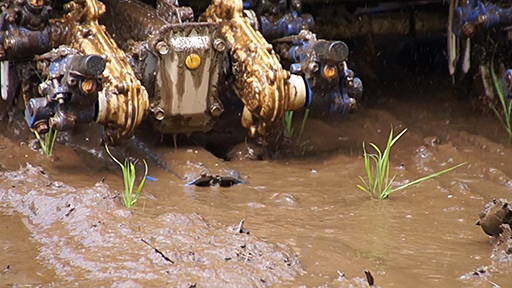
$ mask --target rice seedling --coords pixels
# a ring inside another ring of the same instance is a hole
[[[292,128],[293,118],[293,111],[285,111],[285,112],[282,119],[283,121],[284,129],[285,127],[284,134],[285,138],[289,139],[293,139],[292,138],[295,132],[293,126]],[[305,125],[309,115],[309,109],[306,109],[303,117],[299,133],[297,140],[297,146],[299,143],[305,128]]]
[[[512,139],[512,127],[511,122],[512,106],[512,102],[505,97],[501,81],[499,80],[494,70],[494,61],[491,61],[491,69],[492,80],[494,84],[502,109],[502,113],[499,112],[494,105],[491,105],[492,108],[497,117],[499,118],[503,125],[508,135],[509,139]]]
[[[387,199],[391,193],[401,190],[424,181],[438,176],[460,167],[467,163],[462,163],[452,167],[415,180],[406,184],[393,188],[392,185],[396,175],[390,178],[390,166],[389,157],[391,148],[408,129],[405,129],[393,138],[393,128],[391,130],[385,150],[381,151],[373,142],[369,144],[376,150],[377,154],[368,154],[363,141],[364,161],[367,181],[366,182],[362,176],[359,177],[364,185],[357,185],[358,188],[363,191],[368,193],[371,197],[379,199]]]
[[[306,122],[309,115],[309,109],[306,109],[304,114],[302,122],[300,132],[299,130],[299,135],[297,141],[297,146],[299,143],[301,138],[304,131]]]
[[[123,164],[113,156],[109,150],[107,145],[105,145],[106,150],[109,155],[121,168],[123,177],[124,185],[124,192],[122,195],[124,205],[129,208],[134,206],[137,201],[145,182],[148,171],[148,167],[146,162],[144,159],[143,161],[145,168],[145,173],[134,195],[134,188],[136,173],[135,167],[138,161],[131,158],[126,158]]]
[[[294,129],[292,126],[293,115],[293,111],[285,111],[283,116],[282,119],[285,130],[284,131],[284,135],[287,139],[291,139],[293,136]]]
[[[504,93],[503,87],[501,82],[497,75],[496,75],[494,63],[495,63],[495,58],[499,45],[501,41],[496,43],[488,34],[488,41],[494,46],[494,50],[491,59],[491,63],[490,72],[496,93],[498,96],[499,104],[501,107],[502,113],[495,107],[495,103],[490,105],[495,114],[503,125],[507,133],[510,140],[512,140],[512,125],[511,121],[512,111],[512,102]]]
[[[52,153],[56,139],[58,135],[58,131],[50,128],[48,132],[42,137],[41,136],[37,131],[33,131],[35,135],[39,142],[41,148],[44,154],[48,157],[49,157],[53,154]]]

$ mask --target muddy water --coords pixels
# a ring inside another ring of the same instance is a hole
[[[322,285],[336,279],[339,270],[348,277],[362,276],[365,269],[372,270],[379,285],[403,287],[431,287],[437,284],[447,287],[482,285],[487,288],[490,280],[505,288],[510,280],[506,264],[499,264],[490,260],[492,242],[474,223],[484,203],[495,197],[506,197],[510,192],[510,149],[504,138],[500,138],[501,128],[492,116],[474,114],[472,107],[453,99],[450,91],[432,89],[425,92],[420,101],[393,100],[376,109],[365,110],[336,122],[309,121],[304,136],[307,140],[305,158],[282,159],[277,161],[232,163],[232,167],[249,174],[249,184],[232,188],[228,190],[192,189],[180,203],[187,202],[203,215],[228,223],[244,217],[251,231],[267,240],[288,243],[297,251],[308,273],[295,279],[291,284]],[[398,131],[408,126],[409,130],[396,146],[392,158],[397,183],[404,183],[458,163],[469,162],[466,166],[448,174],[395,194],[387,201],[371,200],[355,187],[359,182],[358,176],[363,174],[360,143],[365,140],[383,145],[388,135],[391,123]],[[489,279],[457,280],[481,266],[491,266]],[[182,195],[167,191],[164,197],[168,202]],[[324,154],[307,157],[308,150],[325,150]],[[486,136],[473,134],[480,131]]]
[[[134,211],[123,208],[116,193],[122,188],[118,170],[91,139],[80,148],[57,144],[54,158],[48,159],[31,149],[26,139],[2,137],[0,163],[3,171],[0,198],[1,209],[0,226],[0,284],[84,284],[132,286],[143,285],[166,286],[267,286],[365,286],[363,270],[371,270],[377,285],[384,287],[488,287],[493,283],[506,288],[512,279],[509,273],[512,261],[493,250],[496,243],[474,224],[485,203],[499,197],[512,198],[512,148],[500,124],[494,116],[457,97],[445,82],[431,82],[423,80],[418,82],[390,83],[379,90],[372,91],[372,104],[352,115],[341,117],[314,115],[307,122],[299,147],[283,145],[273,149],[274,158],[270,160],[223,162],[196,146],[160,149],[171,166],[182,171],[227,167],[237,170],[248,183],[228,188],[184,186],[184,181],[152,164],[149,175],[156,181],[148,181]],[[450,173],[395,193],[385,201],[373,200],[356,188],[364,172],[360,147],[363,141],[384,145],[391,125],[398,131],[409,129],[391,152],[392,172],[398,185],[462,162],[468,162],[465,166]],[[235,231],[243,218],[245,231]],[[472,272],[484,269],[478,277]],[[27,162],[42,169],[25,166]],[[296,132],[301,120],[296,119]]]

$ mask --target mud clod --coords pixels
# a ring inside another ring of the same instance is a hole
[[[487,203],[483,212],[481,212],[479,216],[480,218],[475,224],[481,226],[484,232],[490,236],[498,237],[499,235],[503,233],[503,229],[502,224],[512,224],[512,211],[508,202],[506,199],[493,199],[493,201]]]

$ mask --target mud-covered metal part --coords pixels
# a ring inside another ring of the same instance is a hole
[[[8,9],[3,11],[8,11],[6,21],[12,23],[12,19],[9,17],[13,17],[15,22],[20,26],[35,31],[44,29],[46,26],[46,22],[49,18],[52,10],[50,6],[51,2],[50,0],[18,0],[14,1],[7,1],[7,6],[11,6],[12,10]]]
[[[213,118],[220,116],[224,109],[221,101],[218,97],[217,90],[220,84],[219,80],[223,62],[226,45],[220,34],[218,25],[214,23],[188,23],[169,26],[162,30],[158,38],[154,49],[158,51],[158,61],[156,75],[155,97],[152,101],[151,108],[155,126],[161,133],[179,133],[195,131],[209,131],[213,123]]]
[[[504,95],[509,99],[511,90],[511,76],[509,71],[503,71],[510,66],[509,47],[511,37],[512,13],[511,1],[481,1],[477,0],[467,1],[450,0],[447,39],[448,47],[447,51],[449,72],[457,80],[466,79],[465,74],[474,71],[476,75],[472,75],[482,84],[478,86],[484,88],[480,92],[484,98],[491,106],[497,102],[496,88],[501,89]],[[494,84],[493,72],[497,74],[498,80],[502,84],[500,88]]]
[[[214,22],[219,24],[229,52],[231,57],[231,70],[234,80],[234,90],[245,106],[242,115],[242,125],[249,130],[252,136],[266,134],[268,126],[273,126],[279,122],[284,112],[290,110],[298,110],[304,107],[306,99],[305,90],[305,83],[299,75],[292,75],[282,67],[272,47],[264,38],[259,31],[254,30],[248,18],[244,17],[242,0],[215,0],[200,17],[200,21]]]
[[[309,31],[303,30],[299,35],[282,38],[276,41],[281,44],[289,44],[284,46],[286,49],[281,48],[281,55],[287,58],[291,62],[290,69],[291,73],[302,75],[305,79],[308,91],[308,100],[306,105],[316,107],[327,107],[334,112],[348,112],[355,108],[357,98],[362,97],[363,89],[362,83],[347,66],[346,61],[348,60],[349,50],[345,42],[337,41],[317,40],[315,34]]]
[[[81,53],[87,55],[95,54],[100,55],[106,60],[106,66],[102,76],[103,89],[99,92],[97,122],[105,126],[106,135],[109,142],[115,143],[132,135],[134,130],[146,115],[149,107],[148,96],[146,90],[135,76],[133,71],[127,61],[125,53],[119,48],[114,40],[106,33],[105,28],[97,22],[105,11],[105,5],[97,0],[76,0],[64,4],[66,15],[60,19],[51,20],[55,27],[60,27],[61,31],[66,31],[64,42]]]
[[[490,236],[499,236],[503,231],[502,225],[512,225],[512,211],[510,205],[506,199],[492,199],[494,200],[486,204],[484,211],[480,213],[479,217],[480,219],[475,223],[482,228],[484,232]]]
[[[490,2],[477,0],[469,1],[464,1],[450,0],[448,31],[448,56],[450,74],[454,74],[456,70],[461,70],[465,74],[470,70],[470,64],[472,39],[479,38],[485,38],[491,30],[499,26],[503,27],[512,25],[512,7],[504,8]]]
[[[152,40],[159,35],[164,26],[172,24],[178,24],[192,21],[194,16],[190,7],[180,7],[178,1],[168,0],[156,0],[156,8],[138,0],[126,0],[122,1],[116,0],[102,0],[106,8],[106,12],[102,22],[121,48],[128,50],[130,45],[127,41],[146,42],[153,42]],[[109,21],[109,19],[114,19],[117,21]]]
[[[230,187],[234,185],[241,184],[245,183],[240,177],[239,173],[234,170],[230,171],[225,171],[224,175],[212,175],[207,172],[202,173],[200,177],[194,179],[187,182],[184,186],[191,186],[193,185],[201,187],[217,186],[224,187]]]
[[[18,83],[17,75],[15,72],[14,62],[6,61],[0,61],[0,94],[3,100],[9,103],[13,103],[13,101],[16,96],[16,83]]]
[[[33,98],[26,103],[25,116],[29,127],[35,129],[38,133],[45,134],[49,128],[60,131],[72,129],[77,123],[89,123],[95,120],[98,97],[98,93],[102,88],[101,75],[105,69],[105,60],[99,55],[81,55],[75,50],[64,46],[35,58],[38,62],[38,67],[43,68],[42,77],[48,79],[39,85],[39,94],[43,97]]]
[[[450,75],[454,75],[456,71],[457,66],[459,57],[458,49],[459,43],[459,39],[454,33],[452,27],[453,27],[455,10],[457,7],[459,0],[449,0],[449,13],[448,17],[447,38],[447,53],[448,67]]]
[[[478,0],[466,1],[450,0],[449,12],[448,29],[447,35],[448,39],[448,57],[449,71],[451,75],[455,75],[458,70],[463,74],[467,74],[471,67],[471,49],[473,45],[472,39],[485,37],[491,29],[500,26],[512,25],[512,7],[506,8],[502,8],[490,2],[486,2]]]
[[[74,62],[76,57],[64,57],[50,61],[57,61],[38,70],[44,74],[50,66],[61,75],[43,83],[41,91],[44,95],[24,95],[28,110],[34,113],[26,117],[32,127],[46,117],[48,124],[39,126],[41,131],[47,130],[49,125],[57,129],[69,129],[76,122],[88,122],[97,101],[98,105],[97,122],[106,126],[107,137],[111,143],[132,135],[134,129],[143,119],[149,106],[147,93],[135,76],[126,60],[126,56],[109,35],[104,31],[104,27],[98,24],[98,20],[104,11],[104,5],[96,0],[81,0],[71,1],[64,4],[64,15],[60,18],[50,19],[52,3],[47,0],[17,0],[4,3],[0,20],[0,60],[32,60],[35,55],[45,53],[56,47],[63,45],[75,50],[82,56],[93,55],[91,59],[101,56],[106,63],[101,85],[104,89],[99,91],[98,97],[89,95],[88,97],[74,96],[80,90],[72,91],[70,83],[60,81],[72,74],[62,69],[73,69],[74,76],[81,74]],[[70,99],[82,101],[80,105],[70,105],[76,109],[81,106],[82,112],[68,110]],[[92,85],[81,89],[95,90],[99,86],[86,81],[84,85]],[[58,95],[60,104],[54,107],[54,94]],[[28,90],[26,79],[19,79],[23,82],[24,90]],[[85,103],[92,105],[85,109]],[[99,97],[99,101],[89,100]],[[44,103],[45,97],[49,103]],[[65,109],[62,105],[67,105]]]
[[[200,131],[205,132],[211,129],[214,118],[220,116],[225,111],[218,92],[221,81],[221,73],[225,68],[227,51],[225,41],[221,35],[219,25],[215,23],[178,23],[188,19],[165,18],[157,1],[157,10],[150,6],[139,1],[125,1],[105,0],[109,17],[115,17],[123,23],[129,23],[128,27],[123,27],[116,22],[106,23],[109,30],[115,33],[116,41],[129,44],[127,48],[135,71],[147,89],[151,91],[150,108],[151,120],[158,131],[162,133],[188,133]],[[185,9],[185,7],[174,7],[173,9]],[[172,4],[165,1],[166,5]]]
[[[50,1],[10,0],[1,4],[2,10],[0,14],[0,60],[15,60],[19,59],[30,58],[35,54],[46,52],[52,48],[51,29],[47,24],[51,12]]]
[[[466,4],[455,9],[454,14],[454,19],[452,28],[455,35],[462,37],[472,37],[476,34],[484,34],[492,28],[498,25],[512,25],[512,7],[502,8],[492,3],[478,0],[474,0],[472,1],[467,1]]]
[[[506,70],[502,78],[501,79],[501,86],[503,90],[503,94],[507,100],[508,100],[512,99],[512,69],[507,69],[509,70]]]
[[[319,39],[309,30],[313,28],[314,22],[310,14],[301,14],[302,5],[300,0],[280,1],[246,0],[244,4],[244,8],[254,9],[258,19],[260,32],[264,35],[267,40],[275,40],[277,51],[283,58],[291,61],[290,72],[304,77],[308,95],[306,106],[311,106],[338,112],[352,111],[356,106],[356,99],[362,96],[363,89],[362,83],[347,66],[346,62],[348,58],[348,48],[346,44],[340,41],[330,41]]]
[[[128,0],[124,1],[114,0],[101,0],[105,5],[106,12],[102,22],[105,26],[107,30],[122,49],[128,50],[131,43],[127,42],[131,40],[138,42],[149,42],[153,35],[159,31],[164,25],[168,24],[165,19],[160,18],[157,14],[155,8],[152,7],[138,0]],[[107,21],[110,19],[114,19],[117,21]]]
[[[194,13],[191,7],[180,7],[177,0],[157,0],[157,15],[162,19],[169,23],[179,23],[193,21],[194,19]]]
[[[363,84],[359,77],[355,77],[354,72],[348,68],[347,64],[345,61],[339,65],[340,71],[341,93],[331,92],[331,96],[330,98],[332,102],[330,107],[331,111],[339,112],[343,113],[353,111],[356,107],[356,99],[360,99],[363,94]]]
[[[266,39],[270,41],[275,39],[298,34],[303,30],[312,30],[315,22],[311,14],[301,13],[302,4],[300,0],[287,1],[247,0],[244,3],[244,9],[249,9],[254,10],[257,18],[259,30]]]

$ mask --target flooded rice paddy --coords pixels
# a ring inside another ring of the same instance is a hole
[[[475,223],[485,204],[495,198],[512,198],[512,147],[498,119],[479,102],[457,95],[443,71],[440,76],[396,78],[376,84],[365,93],[368,99],[356,113],[346,116],[329,116],[315,113],[308,119],[300,141],[268,147],[263,160],[253,161],[238,153],[228,162],[214,156],[198,145],[159,146],[154,149],[177,174],[225,168],[237,170],[246,183],[228,188],[185,186],[183,180],[151,163],[149,175],[155,180],[148,180],[134,209],[123,208],[120,199],[122,180],[118,168],[109,158],[93,136],[81,133],[73,137],[61,137],[51,158],[47,158],[34,148],[32,137],[15,121],[3,121],[0,147],[0,285],[82,286],[145,287],[263,287],[267,286],[292,287],[368,287],[364,271],[370,270],[376,285],[383,287],[508,287],[512,279],[512,258],[498,248],[496,240],[486,235]],[[399,185],[463,162],[468,164],[449,173],[397,192],[382,201],[372,199],[357,188],[364,171],[361,142],[372,142],[383,147],[392,125],[396,132],[408,127],[407,133],[395,144],[391,154],[391,173],[396,175],[395,184]],[[295,131],[300,129],[301,116],[296,116]]]

